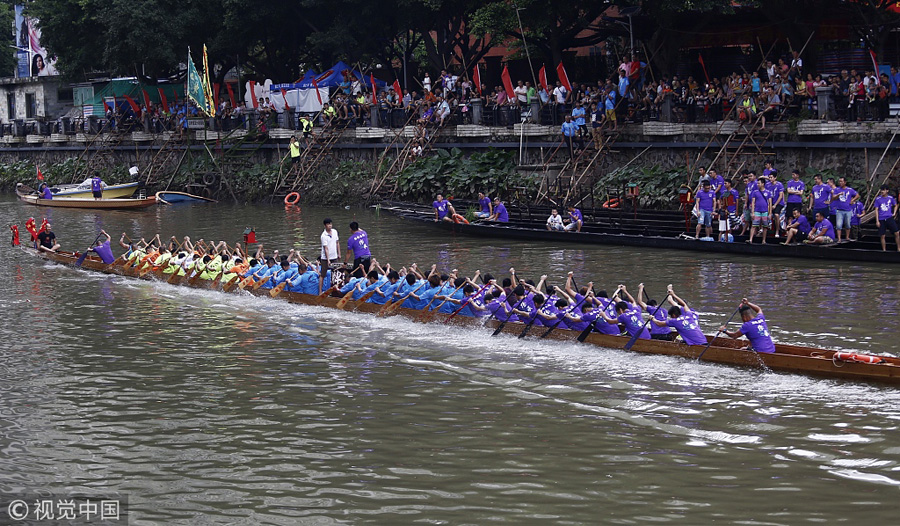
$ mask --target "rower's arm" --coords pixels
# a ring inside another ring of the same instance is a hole
[[[754,304],[749,302],[745,297],[742,301],[743,304],[745,304],[755,311],[758,315],[763,314],[763,313],[762,309],[758,306]]]
[[[638,296],[636,302],[632,297],[632,303],[636,303],[641,309],[646,309],[647,305],[643,300],[644,283],[640,283],[638,287]],[[628,298],[631,298],[630,293]]]
[[[568,272],[565,286],[565,290],[569,297],[572,298],[575,296],[575,292],[573,288],[573,277],[574,273],[572,271]]]
[[[539,282],[535,288],[539,291],[544,290],[544,286],[547,278],[547,275],[542,275]]]
[[[657,319],[653,316],[652,316],[648,319],[657,326],[661,327],[665,327],[667,326],[667,322],[665,321],[661,321]]]

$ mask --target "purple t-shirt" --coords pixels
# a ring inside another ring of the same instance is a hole
[[[505,207],[501,202],[494,207],[494,211],[497,216],[497,222],[508,222],[509,220],[508,214]]]
[[[800,180],[796,181],[792,180],[787,182],[787,190],[793,190],[803,192],[805,191],[805,184]],[[803,196],[800,194],[791,194],[789,193],[787,197],[787,203],[803,203]]]
[[[815,185],[812,190],[813,200],[813,208],[819,210],[829,208],[827,202],[832,196],[831,187],[825,184]]]
[[[42,199],[52,200],[53,196],[52,191],[49,186],[44,188],[42,196]]]
[[[645,310],[651,316],[660,321],[666,321],[666,310],[659,306],[652,306],[648,305]],[[666,327],[661,327],[650,321],[650,335],[657,334],[665,335],[670,333],[670,330]]]
[[[712,191],[718,195],[722,190],[724,186],[724,179],[722,175],[718,175],[714,178],[710,178],[711,187]]]
[[[754,211],[761,213],[765,213],[769,211],[769,203],[768,201],[769,197],[767,191],[760,191],[758,189],[751,194],[751,201],[755,200]]]
[[[617,325],[606,323],[599,314],[601,310],[605,310],[610,317],[615,315],[609,311],[613,308],[610,306],[612,302],[607,298],[596,298],[601,304],[601,306],[594,308],[590,313],[594,315],[594,319],[601,319],[595,326],[598,332],[602,334],[615,335],[621,334],[619,328]]]
[[[783,201],[779,204],[783,204],[784,185],[780,182],[776,181],[775,183],[766,184],[766,189],[770,194],[772,199],[773,207],[778,205],[779,198]]]
[[[443,200],[441,201],[433,201],[433,208],[437,211],[439,220],[447,216],[448,212],[449,212],[448,207],[448,200]]]
[[[739,192],[733,188],[729,190],[723,190],[722,198],[725,200],[727,210],[731,213],[735,213],[737,209],[737,203],[740,197]],[[733,198],[733,204],[727,205],[727,199],[730,194]]]
[[[893,217],[894,209],[897,203],[896,199],[893,196],[889,195],[885,197],[880,196],[875,199],[874,206],[877,211],[877,216],[879,220],[885,220]]]
[[[797,219],[791,220],[790,224],[797,223],[798,225],[797,227],[799,232],[803,234],[808,234],[811,229],[809,222],[806,216],[801,214]]]
[[[839,211],[847,211],[851,210],[851,202],[852,198],[858,195],[856,191],[849,187],[840,188],[839,187],[834,189],[832,198],[833,202],[834,210]]]
[[[559,318],[548,320],[541,316],[551,317],[555,315],[560,315],[560,310],[551,302],[547,301],[538,311],[541,315],[536,316],[535,325],[547,326],[549,327],[555,325]]]
[[[666,320],[668,327],[674,328],[682,338],[687,345],[707,345],[707,338],[699,328],[697,320],[696,314],[692,312],[686,313],[676,318],[670,318]]]
[[[824,235],[833,239],[836,238],[834,228],[832,224],[829,219],[825,218],[821,221],[815,223],[814,227],[818,233],[823,227],[825,230]]]
[[[741,325],[740,332],[746,336],[750,342],[753,349],[758,353],[775,353],[775,347],[770,335],[765,318],[762,314],[758,314],[755,318],[749,321],[745,322]]]
[[[773,168],[771,169],[767,168],[763,170],[763,174],[767,179],[771,174],[776,173],[777,175],[777,169]]]
[[[707,191],[703,190],[699,190],[697,194],[697,199],[699,202],[699,209],[703,211],[707,211],[712,212],[714,208],[714,205],[716,193],[712,190]]]
[[[114,262],[115,258],[112,251],[110,247],[110,243],[111,242],[107,241],[93,248],[93,249],[98,255],[104,263],[108,264]]]
[[[627,332],[632,337],[636,334],[640,334],[639,339],[649,339],[650,337],[649,331],[644,326],[644,322],[641,315],[641,310],[633,309],[618,316],[617,320],[620,324],[624,325]]]
[[[491,199],[487,197],[483,198],[479,200],[480,207],[480,211],[484,213],[488,213],[490,210]]]
[[[574,211],[569,211],[569,215],[570,219],[572,222],[576,222],[580,221],[583,222],[583,216],[580,210],[576,209],[572,210]]]
[[[359,229],[348,238],[347,247],[348,250],[352,250],[355,258],[372,256],[369,248],[367,234],[364,230]]]
[[[101,178],[97,177],[93,177],[91,180],[91,187],[93,192],[97,192],[102,191],[102,182]]]
[[[851,206],[851,210],[852,214],[850,222],[851,226],[856,226],[860,225],[860,216],[865,212],[865,207],[863,203],[858,201]]]

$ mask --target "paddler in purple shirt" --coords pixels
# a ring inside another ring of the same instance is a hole
[[[733,339],[738,339],[743,335],[747,337],[750,342],[750,349],[758,353],[773,353],[776,351],[775,346],[771,338],[764,314],[761,308],[754,304],[749,302],[747,298],[743,298],[739,310],[743,323],[738,331],[727,331],[725,326],[720,327],[720,331]]]
[[[102,229],[99,233],[106,236],[106,241],[89,249],[97,254],[105,264],[109,264],[115,261],[115,259],[110,246],[111,240],[111,236]]]
[[[874,208],[876,211],[876,226],[878,226],[882,250],[886,252],[886,233],[889,229],[894,237],[895,243],[899,252],[900,250],[900,230],[895,218],[898,208],[897,200],[893,196],[889,195],[889,189],[887,185],[882,185],[880,189],[880,194],[874,201]]]
[[[492,200],[483,193],[484,192],[479,192],[478,197],[478,202],[480,206],[480,211],[476,212],[475,215],[478,218],[483,219],[487,219],[492,215],[493,211],[491,201]]]
[[[435,213],[435,221],[448,221],[452,222],[452,217],[456,212],[451,203],[445,200],[441,194],[438,194],[432,205]]]
[[[509,222],[509,217],[506,208],[501,201],[499,197],[495,197],[493,203],[493,213],[489,216],[488,220],[493,221],[504,223]]]
[[[642,301],[644,289],[644,284],[640,283],[638,287],[638,295],[636,299],[636,304],[654,319],[663,323],[663,325],[655,324],[650,325],[650,333],[651,339],[669,341],[673,341],[676,334],[664,324],[666,317],[665,303],[669,300],[664,301],[663,305],[657,305],[656,300],[651,300],[646,303]]]
[[[689,308],[686,302],[685,302],[675,294],[671,284],[668,287],[668,292],[672,300],[675,304],[668,309],[669,318],[664,321],[661,321],[655,318],[651,320],[654,326],[670,328],[674,328],[682,339],[687,345],[706,345],[708,340],[699,327],[696,313]]]
[[[637,334],[639,339],[650,339],[650,334],[644,324],[641,312],[625,301],[619,301],[615,306],[617,315],[616,319],[609,316],[601,310],[600,316],[607,324],[614,325],[623,324],[629,336],[634,336]]]

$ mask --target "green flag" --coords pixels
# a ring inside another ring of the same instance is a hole
[[[190,49],[188,49],[188,63],[187,86],[186,94],[191,99],[201,112],[209,116],[209,110],[204,92],[204,89],[200,74],[194,64],[190,54]]]

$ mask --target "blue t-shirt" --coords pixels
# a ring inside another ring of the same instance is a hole
[[[740,332],[746,336],[751,343],[752,348],[759,353],[775,353],[775,347],[770,335],[765,318],[762,314],[758,314],[755,318],[749,321],[745,322],[741,325]]]
[[[563,122],[562,127],[562,132],[564,136],[569,137],[573,137],[576,135],[578,126],[575,122],[567,121],[568,122]]]

